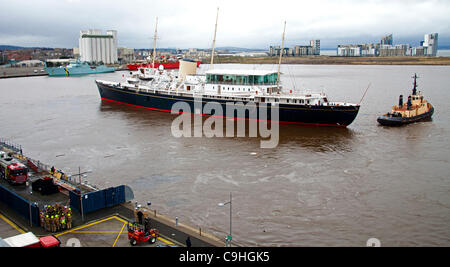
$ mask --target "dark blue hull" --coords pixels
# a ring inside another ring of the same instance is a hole
[[[378,123],[379,123],[384,126],[399,126],[425,120],[430,119],[434,112],[434,107],[431,107],[429,111],[423,114],[416,116],[408,118],[398,117],[389,117],[384,115],[377,118]]]
[[[269,102],[265,105],[261,105],[257,102],[250,106],[249,111],[240,114],[235,111],[233,116],[226,116],[227,104],[232,104],[239,103],[248,104],[246,100],[238,101],[203,97],[200,102],[192,97],[179,95],[173,95],[149,92],[137,92],[133,90],[125,89],[106,84],[96,81],[102,101],[110,101],[154,110],[170,112],[173,105],[177,102],[182,101],[188,104],[190,108],[190,113],[199,114],[199,110],[203,111],[203,115],[208,116],[215,115],[214,112],[210,113],[204,111],[204,108],[207,103],[214,105],[220,105],[224,113],[219,115],[226,118],[231,117],[235,119],[260,119],[282,123],[309,125],[346,127],[354,121],[359,111],[360,106],[324,106],[302,105],[279,104],[273,107]],[[272,120],[271,113],[271,108],[278,108],[279,112],[279,118]],[[262,113],[267,114],[266,118],[257,116]]]

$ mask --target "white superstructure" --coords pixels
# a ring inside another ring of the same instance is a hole
[[[117,48],[118,50],[117,37],[117,31],[113,30],[108,30],[104,35],[101,30],[94,30],[90,29],[92,30],[80,31],[79,46],[79,50],[81,61],[92,62],[98,63],[102,62],[105,64],[113,64],[118,61]]]

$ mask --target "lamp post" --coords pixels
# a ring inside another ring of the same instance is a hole
[[[79,167],[79,171],[78,174],[68,175],[68,177],[71,177],[77,175],[79,176],[79,181],[80,199],[80,210],[82,218],[83,223],[84,221],[83,202],[82,186],[81,177],[87,177],[86,174],[91,173],[93,172],[90,170],[83,172],[81,172],[81,167]]]
[[[32,221],[32,203],[33,205],[31,198],[32,192],[33,194],[32,189],[32,184],[30,179],[28,178],[26,182],[26,186],[30,187],[29,188],[30,199],[29,202],[29,217],[30,227],[32,227],[33,226]]]
[[[227,238],[228,242],[230,248],[232,244],[232,194],[230,191],[230,201],[229,201],[225,203],[221,203],[217,204],[221,207],[222,207],[228,204],[230,205],[230,232],[228,237]]]

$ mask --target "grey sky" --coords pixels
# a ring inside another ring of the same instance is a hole
[[[188,48],[192,47],[209,48],[212,42],[216,12],[216,8],[220,6],[217,40],[216,46],[235,46],[251,48],[266,48],[270,45],[280,45],[283,21],[287,20],[286,37],[286,46],[306,44],[311,39],[320,39],[322,47],[334,47],[338,44],[377,42],[382,36],[391,32],[394,36],[394,43],[407,43],[418,45],[425,33],[439,32],[439,45],[450,45],[450,1],[428,0],[316,0],[312,1],[264,0],[194,0],[187,1],[175,0],[127,0],[0,0],[0,44],[31,46],[65,47],[70,48],[78,46],[79,31],[87,29],[118,30],[119,46],[135,48],[151,48],[156,15],[158,19],[158,47]]]

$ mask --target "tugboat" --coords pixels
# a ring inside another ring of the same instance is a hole
[[[423,120],[430,119],[434,112],[434,107],[429,103],[425,100],[421,92],[417,92],[417,80],[418,76],[416,74],[412,77],[414,80],[412,94],[408,96],[408,101],[405,103],[403,103],[403,95],[399,95],[399,105],[393,106],[392,111],[388,113],[377,118],[378,123],[385,126],[399,126]]]

